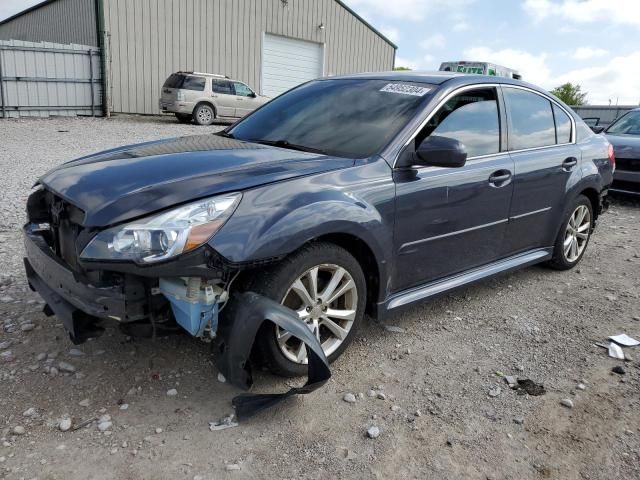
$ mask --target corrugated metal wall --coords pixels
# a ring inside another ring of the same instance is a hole
[[[161,86],[168,75],[179,70],[190,70],[224,74],[247,83],[261,92],[261,61],[263,33],[271,33],[325,44],[325,75],[335,75],[355,72],[390,70],[393,66],[394,48],[334,0],[192,0],[105,0],[105,27],[109,40],[108,51],[113,112],[159,113],[157,102]],[[325,29],[318,28],[321,23]]]
[[[0,25],[0,40],[8,40],[12,39],[36,42],[44,41],[65,44],[77,44],[98,47],[98,36],[96,30],[95,0],[57,0]]]
[[[45,42],[38,43],[13,40],[0,42],[0,117],[39,116],[47,116],[102,115],[101,98],[100,51],[93,47],[80,45],[67,45]]]

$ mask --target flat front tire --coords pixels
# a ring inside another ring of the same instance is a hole
[[[301,322],[305,323],[320,342],[330,363],[337,359],[352,341],[363,319],[367,295],[365,278],[362,269],[356,259],[344,249],[334,244],[321,242],[309,245],[288,257],[276,266],[263,271],[252,280],[250,289],[277,301],[297,312]],[[307,372],[307,353],[305,344],[286,331],[270,323],[265,323],[261,329],[256,340],[256,350],[261,360],[272,373],[283,376],[301,376]]]
[[[567,270],[572,268],[578,264],[583,257],[592,234],[594,223],[594,219],[593,208],[590,200],[583,195],[579,195],[567,211],[563,223],[556,240],[554,247],[553,259],[548,263],[552,267],[559,270]]]

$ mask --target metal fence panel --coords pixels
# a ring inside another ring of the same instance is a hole
[[[55,116],[102,115],[102,92],[100,51],[94,47],[79,45],[67,45],[45,42],[35,43],[16,40],[0,41],[0,117],[5,118],[14,118],[24,116],[36,116],[40,117]]]

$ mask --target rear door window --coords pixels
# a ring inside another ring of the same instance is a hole
[[[563,144],[570,143],[571,141],[572,126],[571,121],[569,117],[561,108],[554,104],[553,105],[553,111],[555,122],[556,128],[557,144]]]
[[[235,95],[234,91],[233,86],[231,82],[226,80],[221,80],[213,79],[212,82],[212,88],[213,92],[221,94],[230,95]]]
[[[503,87],[509,121],[509,150],[518,150],[548,146],[556,144],[556,134],[551,102],[547,99],[537,94],[524,90],[507,87]]]
[[[416,138],[416,145],[420,144],[427,136],[434,135],[452,138],[462,142],[466,148],[469,157],[473,157],[498,153],[500,149],[500,124],[496,91],[493,87],[483,89],[471,90],[451,98],[431,118],[425,127]]]

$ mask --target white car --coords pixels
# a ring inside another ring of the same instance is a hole
[[[222,75],[196,72],[176,72],[168,77],[162,88],[159,104],[160,110],[164,113],[173,113],[181,123],[189,123],[194,120],[198,125],[210,125],[217,119],[236,119],[241,118],[267,102],[270,98],[258,95],[248,86],[242,82],[230,79]]]

